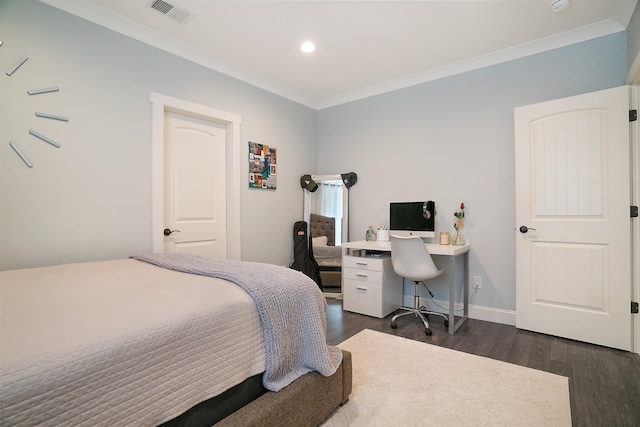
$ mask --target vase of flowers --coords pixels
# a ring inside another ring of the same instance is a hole
[[[454,215],[456,219],[454,223],[454,228],[456,232],[453,242],[454,245],[464,245],[465,241],[464,237],[460,231],[463,226],[463,219],[465,215],[464,209],[465,207],[464,203],[460,203],[460,210],[455,212]]]

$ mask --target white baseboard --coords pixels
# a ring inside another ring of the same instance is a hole
[[[469,318],[470,318],[515,326],[516,322],[516,312],[514,311],[481,306],[469,306]],[[462,305],[460,305],[460,311],[462,311]]]
[[[469,318],[503,324],[512,326],[516,326],[516,312],[513,310],[506,310],[469,304]],[[430,299],[432,300],[425,299],[425,306],[430,310],[445,313],[448,311],[448,301]],[[631,352],[640,354],[640,332],[638,332],[637,337],[632,348]],[[463,304],[455,303],[454,308],[456,315],[461,315],[463,311]],[[413,296],[405,296],[404,302],[405,306],[413,306]],[[635,319],[639,331],[640,329],[640,317]]]
[[[503,324],[512,326],[516,326],[516,312],[512,310],[498,309],[495,308],[469,304],[469,318]],[[432,299],[433,300],[423,299],[425,302],[425,306],[430,310],[444,313],[448,312],[448,301]],[[461,315],[463,311],[463,303],[457,303],[454,305],[455,315]],[[404,305],[413,307],[413,296],[405,296]]]

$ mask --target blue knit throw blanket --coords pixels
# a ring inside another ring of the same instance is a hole
[[[264,263],[212,259],[186,254],[145,254],[131,257],[132,258],[176,271],[224,279],[238,285],[250,295],[256,305],[262,323],[266,356],[266,368],[263,378],[264,387],[272,391],[279,391],[301,376],[313,370],[327,377],[335,373],[341,362],[342,356],[341,349],[326,345],[326,301],[316,283],[302,273],[288,268]]]

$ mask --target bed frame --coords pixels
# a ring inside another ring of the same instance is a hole
[[[352,388],[352,377],[351,354],[343,349],[343,361],[335,374],[329,377],[325,377],[316,372],[306,374],[279,392],[268,392],[249,404],[217,423],[215,427],[254,427],[270,425],[275,426],[316,426],[341,405],[347,402]]]
[[[323,236],[327,236],[327,246],[335,246],[335,218],[312,213],[310,214],[311,228],[311,235],[313,238]]]
[[[277,426],[282,427],[317,426],[340,406],[346,403],[352,390],[352,360],[350,352],[342,350],[343,360],[336,373],[327,378],[316,372],[311,372],[299,378],[279,392],[261,391],[256,392],[256,385],[261,386],[261,379],[259,375],[225,393],[228,396],[221,396],[225,401],[221,404],[219,400],[214,404],[212,400],[201,403],[175,419],[163,424],[162,427],[176,427],[211,426],[213,421],[215,427],[250,427]],[[221,410],[231,414],[222,418]],[[257,393],[259,397],[251,396]],[[244,402],[253,399],[248,403]]]
[[[351,354],[326,346],[326,302],[314,283],[298,272],[272,265],[243,264],[176,254],[149,254],[133,259],[120,259],[7,271],[0,271],[2,316],[2,360],[0,366],[0,425],[87,425],[103,422],[152,426],[237,426],[268,425],[287,426],[316,425],[347,400],[351,390]],[[297,346],[276,347],[264,329],[267,323],[272,330],[275,321],[292,324],[281,335],[297,334],[292,339],[306,338]],[[265,271],[268,281],[254,283],[238,272],[242,268],[254,276]],[[262,374],[274,365],[285,380],[279,382]],[[140,308],[157,289],[160,294],[150,309],[141,313]],[[287,314],[281,317],[259,316],[257,307]],[[266,342],[283,357],[267,360]],[[253,298],[246,292],[257,289],[275,298]],[[229,314],[227,306],[239,317],[224,323]],[[280,289],[286,289],[288,298],[277,294]],[[240,339],[221,332],[233,331]],[[69,325],[70,318],[83,320]],[[264,384],[279,392],[268,392]],[[217,275],[229,275],[233,282]],[[186,274],[191,269],[202,274]],[[299,304],[304,297],[309,304]]]
[[[311,235],[313,238],[323,236],[327,236],[327,246],[335,246],[335,218],[312,213],[310,214],[311,226]],[[340,266],[329,266],[319,265],[319,270],[323,291],[327,288],[341,288],[341,279],[342,271]]]

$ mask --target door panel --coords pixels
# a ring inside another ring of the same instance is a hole
[[[516,225],[530,227],[526,233],[516,232],[517,263],[516,268],[516,327],[627,350],[631,348],[630,314],[631,266],[630,244],[629,129],[628,118],[629,88],[621,87],[598,92],[519,108],[515,109],[516,153]]]
[[[211,122],[167,111],[165,118],[165,170],[164,174],[165,202],[165,227],[178,231],[165,238],[165,251],[190,253],[213,258],[226,259],[226,183],[225,156],[226,130],[224,126]]]
[[[607,245],[543,242],[532,242],[533,250],[532,258],[534,262],[532,300],[540,304],[546,304],[560,308],[573,308],[590,311],[606,312],[607,302],[608,277],[605,273],[608,269],[608,249]],[[556,286],[559,281],[564,286]]]

